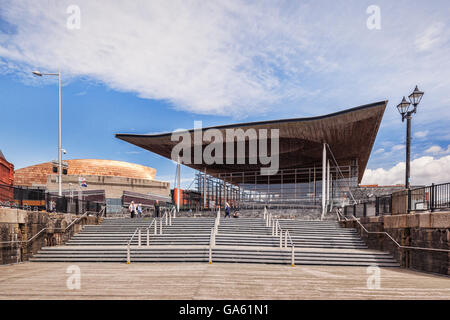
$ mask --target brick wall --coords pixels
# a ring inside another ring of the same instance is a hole
[[[0,185],[7,185],[4,187],[0,187],[0,201],[9,201],[13,199],[14,198],[14,194],[13,189],[8,187],[9,186],[13,186],[14,180],[14,168],[13,164],[9,163],[7,160],[0,156]]]

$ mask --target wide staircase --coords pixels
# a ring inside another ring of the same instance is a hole
[[[399,265],[389,253],[369,250],[354,229],[343,229],[334,221],[307,221],[269,218],[265,213],[263,218],[198,218],[176,217],[170,214],[158,219],[132,219],[128,218],[116,219],[105,219],[101,225],[86,225],[81,232],[71,238],[64,246],[44,247],[29,260],[43,262],[215,262],[268,263],[306,265],[323,265],[362,266],[377,265],[381,267],[398,267]]]

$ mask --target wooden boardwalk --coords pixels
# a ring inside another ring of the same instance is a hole
[[[133,263],[129,265],[117,263],[76,263],[81,271],[81,289],[69,290],[66,283],[71,274],[66,273],[68,267],[74,264],[62,263],[32,263],[28,262],[17,265],[0,265],[0,299],[187,299],[406,299],[450,299],[450,277],[427,274],[398,268],[382,268],[380,275],[380,289],[367,289],[367,280],[369,276],[365,267],[343,267],[299,266],[294,267],[279,265],[245,264],[158,263]]]

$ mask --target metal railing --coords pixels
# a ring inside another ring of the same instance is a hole
[[[24,240],[4,241],[0,242],[0,244],[9,244],[13,245],[14,243],[18,243],[22,244],[25,243],[27,248],[35,239],[36,239],[47,230],[62,230],[62,233],[66,233],[70,228],[82,219],[86,218],[89,212],[85,212],[84,214],[73,221],[65,228],[60,228],[44,227],[29,239],[28,240]],[[21,254],[19,258],[18,256],[18,262],[22,261],[21,256]]]
[[[288,230],[283,230],[280,225],[279,220],[273,216],[270,212],[268,212],[266,207],[264,207],[263,219],[266,221],[266,227],[272,227],[272,236],[279,237],[279,246],[281,250],[283,248],[288,249],[288,239],[291,247],[291,265],[295,267],[295,246],[291,236]]]
[[[350,205],[344,206],[344,215],[348,216],[353,215],[357,217],[362,215],[362,217],[408,213],[413,212],[428,211],[432,212],[439,210],[450,209],[450,183],[443,183],[441,184],[433,184],[429,186],[419,187],[394,192],[390,194],[379,196],[373,199]]]
[[[127,264],[131,264],[131,245],[133,240],[136,235],[138,236],[138,247],[142,247],[142,228],[146,233],[146,244],[148,248],[150,245],[150,231],[153,225],[154,235],[158,235],[158,220],[159,222],[159,235],[163,235],[163,230],[162,226],[163,224],[163,220],[165,220],[165,226],[172,226],[172,218],[176,218],[176,208],[172,207],[170,210],[166,210],[163,216],[159,218],[154,218],[148,226],[143,228],[141,227],[136,228],[136,229],[127,243]]]
[[[386,236],[400,249],[422,250],[426,251],[445,252],[450,253],[450,250],[448,249],[430,248],[422,247],[404,246],[400,244],[388,233],[384,231],[371,231],[367,230],[364,226],[359,220],[358,218],[352,215],[352,219],[348,219],[344,216],[342,216],[340,212],[337,213],[340,215],[348,221],[354,221],[358,223],[362,230],[368,234],[382,234]]]

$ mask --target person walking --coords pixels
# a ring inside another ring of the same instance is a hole
[[[140,219],[142,216],[142,205],[140,202],[137,206],[137,215]]]
[[[231,209],[229,204],[228,203],[227,201],[225,204],[225,218],[231,218],[230,215],[230,213]]]
[[[160,209],[159,202],[157,199],[156,202],[154,206],[155,208],[155,217],[158,218],[160,214]]]
[[[135,217],[136,207],[134,201],[131,201],[131,202],[128,209],[129,209],[129,211],[132,219],[133,218]]]

